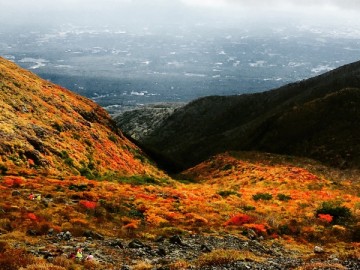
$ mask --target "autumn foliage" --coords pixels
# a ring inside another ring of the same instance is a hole
[[[96,207],[96,202],[89,201],[85,200],[82,200],[78,203],[83,206],[87,209],[95,209]]]
[[[89,230],[110,237],[134,237],[152,239],[161,236],[201,233],[220,236],[231,234],[241,237],[256,237],[260,235],[266,240],[281,239],[290,243],[360,241],[360,186],[358,182],[359,173],[353,175],[334,170],[312,161],[260,153],[226,153],[215,156],[186,171],[172,179],[149,162],[140,149],[129,141],[112,126],[111,120],[105,111],[92,102],[37,77],[0,58],[0,106],[3,110],[0,116],[0,188],[2,199],[0,203],[0,240],[0,265],[15,269],[29,265],[29,269],[34,269],[33,256],[26,256],[24,249],[8,247],[7,241],[17,243],[24,248],[34,241],[34,235],[45,238],[48,232],[70,231],[74,236],[84,237]],[[223,250],[219,252],[212,252],[199,258],[197,265],[204,266],[245,257],[241,254]],[[29,200],[29,194],[41,194],[38,200]],[[64,260],[59,267],[69,267]],[[244,259],[253,259],[251,253]],[[99,265],[86,265],[95,269]],[[187,265],[180,261],[178,265]]]
[[[237,214],[233,216],[223,224],[226,226],[232,225],[239,226],[244,224],[251,223],[254,219],[254,218],[246,214]]]
[[[82,175],[90,179],[102,179],[105,175],[109,178],[114,176],[150,175],[160,177],[166,177],[163,173],[150,163],[142,151],[123,136],[120,130],[116,129],[108,113],[94,102],[70,91],[40,78],[33,74],[0,57],[0,128],[1,132],[0,141],[0,174],[21,175],[43,175],[47,177],[60,176]],[[12,179],[15,185],[21,185],[16,178]]]

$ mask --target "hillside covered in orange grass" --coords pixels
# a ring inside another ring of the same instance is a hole
[[[133,182],[121,183],[89,180],[83,177],[69,177],[64,180],[38,177],[3,176],[0,183],[2,198],[0,205],[0,242],[5,239],[8,244],[27,250],[42,248],[55,251],[61,244],[64,250],[69,245],[69,241],[61,241],[48,233],[72,232],[72,245],[82,246],[95,253],[97,257],[107,257],[112,259],[88,268],[86,264],[62,257],[61,265],[72,265],[70,269],[117,269],[115,265],[132,265],[133,269],[153,269],[166,265],[172,269],[212,269],[197,265],[217,266],[221,269],[235,269],[232,263],[248,261],[269,269],[313,269],[317,265],[330,269],[358,269],[344,267],[337,261],[327,262],[327,255],[339,258],[346,264],[349,260],[356,265],[360,254],[360,227],[359,223],[360,199],[359,195],[360,186],[356,177],[343,175],[338,171],[330,169],[310,160],[298,160],[290,157],[251,153],[234,152],[216,156],[183,173],[182,180],[163,183],[142,183]],[[129,246],[109,251],[105,239],[131,243],[131,239],[140,239],[145,244],[140,255]],[[268,261],[281,260],[284,256],[297,261],[297,267],[269,268]],[[177,235],[181,236],[185,242],[176,244],[158,243],[156,239],[169,239]],[[162,255],[162,263],[153,255],[143,255],[165,246],[167,255]],[[211,246],[212,251],[207,255],[199,255],[199,242]],[[42,201],[28,200],[27,195],[31,193],[42,194]],[[312,254],[313,247],[320,244],[328,253]],[[231,244],[234,239],[246,245],[257,245],[251,249]],[[276,245],[289,251],[272,254]],[[185,248],[193,250],[194,255],[178,253]],[[11,263],[11,258],[0,256],[0,261]],[[242,255],[232,258],[231,253],[240,251]],[[314,259],[323,263],[313,263]]]
[[[42,79],[6,60],[0,58],[0,173],[27,175],[35,175],[39,174],[53,176],[82,175],[92,178],[115,175],[151,175],[164,177],[163,173],[151,165],[141,150],[124,137],[121,132],[115,126],[106,111],[92,101]]]
[[[312,160],[257,152],[226,152],[212,157],[172,178],[157,168],[138,147],[124,137],[104,110],[91,101],[41,79],[9,62],[0,58],[0,247],[0,269],[12,270],[117,269],[179,269],[359,269],[360,265],[360,193],[359,172],[355,170],[341,170],[328,167]],[[75,259],[70,255],[79,247],[96,258],[92,261]]]

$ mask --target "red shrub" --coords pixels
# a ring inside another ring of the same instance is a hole
[[[319,220],[320,220],[325,223],[331,223],[333,220],[333,216],[332,216],[329,214],[318,214],[318,216]]]
[[[37,220],[37,216],[33,213],[28,213],[27,216],[30,220],[36,221]]]
[[[235,226],[239,226],[244,224],[253,222],[254,218],[246,214],[240,214],[242,213],[235,215],[229,219],[229,220],[224,223],[224,226],[235,225]]]
[[[265,233],[267,232],[266,227],[264,224],[245,224],[244,226],[247,228],[252,229],[257,233]]]
[[[96,208],[96,204],[98,203],[94,202],[85,200],[82,200],[78,203],[83,206],[87,209],[94,209]]]

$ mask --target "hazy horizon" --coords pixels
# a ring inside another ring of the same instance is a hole
[[[332,27],[336,25],[352,25],[356,28],[360,25],[357,21],[360,11],[360,2],[353,0],[312,1],[308,0],[299,1],[271,0],[259,0],[255,1],[245,0],[158,0],[150,2],[146,0],[108,0],[98,1],[92,0],[88,1],[82,0],[61,0],[54,2],[43,0],[28,1],[22,0],[5,1],[1,0],[0,7],[2,14],[0,21],[3,27],[9,26],[52,25],[71,23],[86,25],[94,24],[99,26],[110,25],[138,24],[142,25],[184,23],[208,23],[214,26],[225,25],[235,27],[247,22],[255,24],[258,28],[273,23],[280,23],[309,24]]]
[[[186,102],[207,95],[232,95],[265,91],[285,84],[315,76],[345,64],[359,60],[360,42],[360,2],[353,0],[331,0],[327,1],[293,0],[157,0],[153,1],[143,0],[61,0],[54,2],[43,0],[28,1],[22,0],[0,1],[1,14],[0,21],[0,55],[34,72],[44,78],[95,100],[104,107],[135,107],[141,104],[160,102]]]

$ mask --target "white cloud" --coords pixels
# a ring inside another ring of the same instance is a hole
[[[52,2],[48,0],[0,0],[0,8],[3,12],[0,18],[0,22],[23,24],[29,22],[45,23],[55,21],[76,21],[80,23],[96,22],[112,23],[124,21],[133,23],[139,21],[150,23],[162,20],[163,23],[171,23],[180,20],[189,22],[193,19],[199,20],[203,19],[212,22],[222,21],[238,23],[239,20],[250,20],[265,24],[272,20],[285,21],[289,18],[293,20],[307,20],[315,22],[346,20],[357,24],[360,8],[360,0],[150,0],[59,0]]]
[[[269,8],[300,7],[312,7],[316,6],[321,7],[331,7],[336,8],[356,10],[360,10],[360,0],[297,0],[180,0],[185,4],[193,6],[216,7],[223,7],[227,6],[236,7],[246,7]]]

